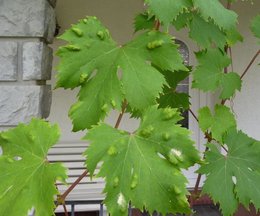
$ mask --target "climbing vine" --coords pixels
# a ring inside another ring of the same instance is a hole
[[[58,180],[66,182],[66,170],[61,164],[49,163],[46,159],[48,151],[58,140],[59,134],[57,125],[53,126],[43,120],[33,119],[28,125],[20,124],[15,128],[0,134],[0,145],[4,151],[0,159],[0,215],[25,216],[31,208],[35,208],[37,216],[50,216],[55,208],[54,199],[57,195],[56,204],[63,204],[66,197],[88,172],[93,176],[98,164],[102,163],[98,175],[107,181],[103,192],[107,195],[104,201],[111,216],[126,215],[129,203],[134,207],[151,213],[155,211],[165,215],[169,213],[191,213],[191,203],[200,196],[198,188],[202,174],[206,176],[202,191],[210,196],[215,203],[219,203],[223,216],[232,216],[240,203],[247,208],[251,204],[260,210],[260,191],[257,185],[260,181],[260,142],[247,136],[244,132],[237,129],[235,116],[225,103],[235,96],[236,92],[241,90],[243,78],[259,55],[259,49],[241,76],[237,72],[228,70],[232,60],[228,53],[236,43],[242,42],[243,38],[237,29],[237,15],[232,9],[233,0],[228,0],[226,7],[217,0],[181,0],[177,1],[145,0],[146,7],[143,12],[136,16],[134,32],[139,32],[132,40],[122,45],[113,40],[107,28],[95,17],[85,17],[59,37],[68,43],[59,48],[57,54],[60,58],[57,77],[57,87],[67,89],[79,88],[77,102],[71,106],[69,113],[73,126],[73,131],[88,130],[84,139],[91,144],[85,152],[86,160],[86,170],[64,194],[59,194],[54,184]],[[213,111],[208,107],[201,108],[196,116],[190,106],[188,94],[181,93],[176,90],[177,85],[187,77],[192,77],[192,88],[207,92],[219,92],[220,103],[216,105]],[[173,28],[177,31],[186,28],[189,36],[201,49],[195,53],[198,64],[192,67],[185,65],[173,35],[169,34],[169,28]],[[182,111],[189,111],[198,123],[206,138],[205,151],[200,154],[190,136],[191,132],[180,124]],[[132,133],[120,129],[121,118],[127,111],[135,118],[140,119],[140,126]],[[195,165],[199,165],[197,181],[193,191],[187,191],[187,180],[182,171]],[[120,114],[114,127],[103,122],[111,110],[118,110]],[[251,30],[256,37],[260,39],[260,14],[251,21]]]

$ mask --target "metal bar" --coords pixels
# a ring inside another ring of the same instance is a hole
[[[73,204],[71,204],[71,216],[75,216],[75,205]]]
[[[99,216],[103,216],[103,203],[100,203],[100,207]]]
[[[132,216],[132,210],[131,203],[129,203],[128,212],[128,216]]]

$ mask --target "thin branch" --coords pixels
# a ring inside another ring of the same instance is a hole
[[[69,216],[65,203],[62,204],[64,210],[65,216]]]
[[[227,153],[228,153],[228,150],[225,146],[221,145],[222,149]]]
[[[253,57],[248,65],[243,73],[240,78],[242,81],[243,78],[246,74],[256,59],[260,53],[260,48]]]
[[[227,44],[224,49],[224,50],[227,55],[229,47]],[[225,67],[224,69],[224,73],[227,74],[228,72],[228,67]]]
[[[60,204],[64,205],[64,202],[69,193],[74,189],[87,174],[88,172],[86,169],[73,183],[62,195],[58,197],[57,204],[60,205]],[[119,126],[126,109],[127,105],[127,101],[125,99],[124,103],[123,101],[122,110],[118,117],[117,121],[115,125],[115,128],[118,128]]]
[[[232,73],[234,71],[233,60],[232,49],[233,48],[229,47],[229,53],[231,60],[231,65]]]
[[[123,116],[127,107],[127,102],[128,101],[124,100],[122,107],[121,113],[119,115],[115,125],[114,128],[118,128],[121,122]]]
[[[58,200],[58,204],[63,204],[65,200],[68,195],[79,183],[87,174],[88,172],[86,169],[76,180],[61,196],[59,196]]]
[[[229,1],[228,0],[226,8],[229,10],[231,9],[231,7],[232,3]]]
[[[155,30],[157,30],[158,31],[160,27],[160,21],[158,20],[156,20],[154,26]]]
[[[197,122],[199,122],[198,118],[195,114],[190,108],[189,111]]]
[[[194,190],[193,189],[193,193],[196,197],[197,196],[199,191],[198,192],[200,182],[201,180],[202,174],[199,173],[197,177],[197,178]],[[205,159],[206,155],[206,153],[209,149],[209,147],[206,147],[204,152],[203,155],[203,159]]]

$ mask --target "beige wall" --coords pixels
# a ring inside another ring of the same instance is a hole
[[[121,43],[123,43],[132,38],[133,34],[132,26],[134,15],[143,8],[143,0],[123,0],[119,1],[113,0],[58,0],[56,11],[57,10],[58,22],[61,27],[61,32],[79,19],[87,15],[95,15],[109,28],[114,39]],[[244,130],[253,137],[260,139],[260,75],[259,66],[254,65],[245,78],[242,92],[237,94],[237,96],[232,103],[232,107],[238,118],[238,127]],[[260,11],[260,0],[255,0],[254,6],[247,2],[243,2],[239,0],[234,6],[235,10],[239,13],[240,17],[239,22],[239,28],[242,34],[245,38],[245,43],[236,45],[233,50],[234,71],[241,73],[244,69],[258,48],[256,40],[252,35],[249,30],[248,24],[250,19]],[[53,96],[53,101],[51,113],[49,120],[57,122],[61,125],[63,134],[61,142],[79,142],[80,137],[85,133],[71,133],[71,122],[67,116],[70,105],[75,101],[76,90],[72,92],[59,89],[54,91]],[[194,104],[192,108],[195,112],[201,106],[206,104],[211,105],[216,97],[209,95],[201,94],[191,89],[192,101]],[[187,44],[191,52],[190,60],[191,64],[195,63],[193,51],[197,50],[197,46],[187,37],[187,31],[177,32],[172,31],[176,36]],[[191,119],[190,126],[194,132],[193,137],[198,143],[204,138],[199,134],[197,124]],[[126,117],[122,127],[126,129],[132,129],[137,126],[137,122],[133,121],[126,123]],[[112,113],[108,121],[114,123],[117,113]],[[55,50],[60,45],[60,41],[55,40],[53,46]],[[54,58],[54,66],[57,62],[57,58]],[[54,69],[53,75],[56,73]],[[51,81],[54,83],[54,79]]]

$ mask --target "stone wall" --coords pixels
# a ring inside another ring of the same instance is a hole
[[[51,78],[52,60],[52,49],[47,45],[52,42],[55,29],[55,15],[54,8],[57,0],[1,0],[0,3],[0,130],[14,126],[21,122],[28,122],[33,117],[41,117],[46,118],[49,114],[51,102],[51,86],[45,84]]]

